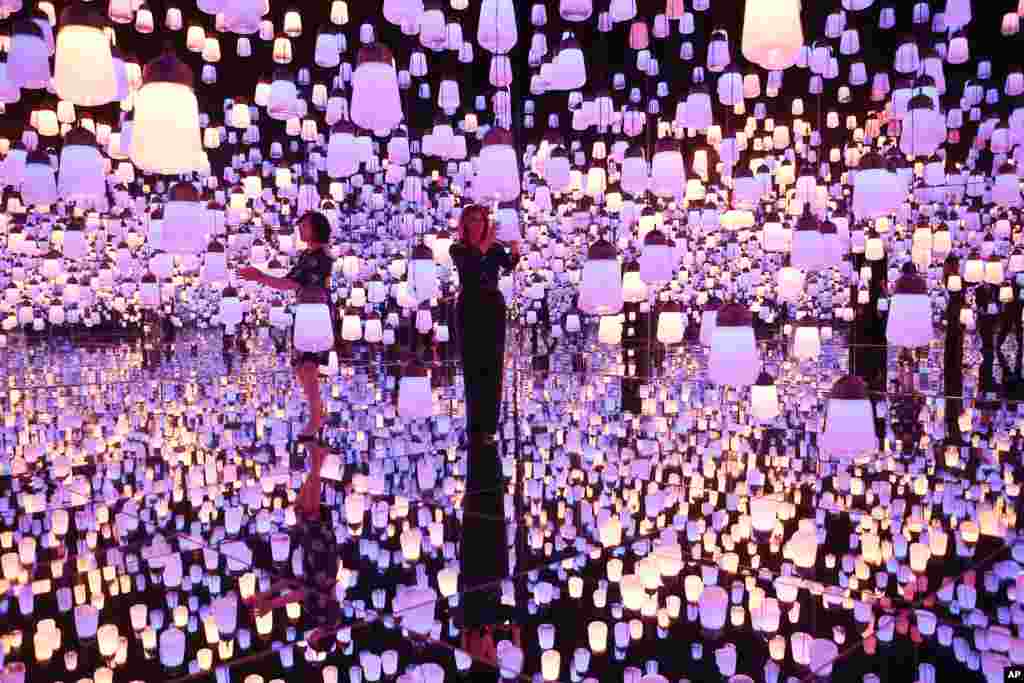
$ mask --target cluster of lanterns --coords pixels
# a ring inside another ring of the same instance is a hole
[[[592,616],[565,639],[540,622],[537,651],[504,644],[497,655],[504,678],[535,672],[544,680],[599,680],[598,658],[630,659],[632,641],[702,629],[721,675],[739,683],[737,649],[722,634],[747,626],[766,636],[765,680],[778,681],[783,663],[826,674],[847,638],[862,637],[865,651],[911,628],[990,676],[1024,660],[1024,641],[1016,637],[1024,556],[1015,536],[1018,475],[1008,454],[1020,428],[1003,415],[994,435],[973,435],[991,460],[973,472],[959,447],[907,467],[876,426],[887,410],[847,368],[819,362],[835,333],[870,313],[885,319],[885,342],[905,350],[929,347],[942,321],[974,326],[973,292],[991,288],[988,315],[1015,301],[1024,285],[1019,165],[1024,159],[1024,72],[972,57],[968,30],[994,17],[1004,38],[1018,33],[1024,7],[994,16],[966,0],[914,3],[905,17],[884,0],[847,0],[813,14],[797,0],[745,0],[740,31],[707,1],[482,1],[473,27],[468,1],[389,0],[366,9],[335,0],[318,9],[274,11],[262,0],[198,0],[196,16],[131,0],[68,3],[59,16],[52,2],[0,1],[11,32],[0,41],[0,107],[19,129],[0,141],[0,325],[3,333],[135,320],[152,311],[188,327],[256,325],[263,337],[289,335],[297,351],[328,351],[341,341],[394,348],[403,324],[443,344],[451,339],[444,308],[460,284],[448,254],[463,205],[490,206],[499,239],[523,244],[520,266],[500,282],[525,339],[533,328],[592,352],[591,375],[539,378],[513,370],[507,385],[533,427],[515,482],[531,511],[518,518],[537,570],[496,590],[532,615],[587,599]],[[3,632],[2,680],[23,680],[27,662],[78,671],[83,656],[69,644],[95,642],[100,656],[92,680],[109,681],[139,654],[160,663],[165,678],[210,671],[223,683],[237,652],[272,643],[284,670],[292,668],[305,607],[296,602],[246,621],[239,603],[268,587],[277,568],[302,573],[303,553],[289,541],[297,483],[287,464],[287,440],[301,416],[301,400],[270,391],[252,376],[184,387],[167,405],[146,384],[95,388],[53,405],[15,389],[6,398],[2,472],[15,482],[1,504],[18,519],[0,529],[0,587],[26,627]],[[358,459],[366,469],[327,493],[340,544],[351,544],[356,564],[337,568],[337,592],[348,626],[374,615],[418,638],[454,638],[459,595],[454,532],[466,470],[458,440],[459,394],[416,364],[398,376],[340,367],[336,356],[328,370],[328,406],[344,423],[332,437],[352,461],[334,456],[327,469],[339,480]],[[333,228],[335,330],[326,300],[295,301],[233,276],[243,263],[282,277],[303,246],[295,219],[310,209],[324,213]],[[625,335],[636,336],[637,314],[647,314],[646,342],[674,349],[662,378],[643,386],[641,415],[624,416],[616,399],[631,361],[618,356]],[[397,651],[354,650],[356,628],[337,636],[352,680],[399,675]],[[995,613],[979,610],[977,576],[954,573],[984,544],[1002,542],[1013,552],[979,577]],[[226,59],[258,61],[261,54],[273,65],[249,92],[221,92]],[[800,612],[821,607],[847,613],[847,628],[809,634]],[[170,46],[141,64],[117,47],[159,29]],[[919,450],[944,438],[944,406],[928,402]],[[754,330],[781,318],[785,355],[767,353]],[[427,661],[404,670],[398,679],[442,681],[444,668]],[[658,662],[631,663],[627,680],[661,683]],[[477,69],[495,90],[484,96],[452,71]],[[620,72],[594,49],[620,39],[625,57]],[[75,537],[75,564],[42,555]],[[834,513],[853,521],[849,540],[828,535]],[[133,596],[155,583],[167,602],[158,608]],[[380,589],[376,578],[397,566],[409,581]],[[258,443],[270,443],[272,465],[246,454]],[[56,592],[56,614],[45,615],[38,594]],[[266,546],[275,568],[258,567],[254,545]],[[974,426],[971,406],[955,417],[965,434]],[[952,573],[938,586],[927,576],[945,562]],[[901,18],[911,20],[906,37],[889,39]],[[876,37],[895,50],[863,50]],[[704,659],[702,640],[694,638],[690,656]]]
[[[694,662],[710,657],[722,676],[756,675],[749,663],[762,660],[768,679],[790,666],[825,674],[849,641],[890,642],[908,621],[969,668],[993,671],[1024,659],[1024,648],[1007,621],[1019,600],[1022,553],[1014,534],[1020,483],[1010,444],[1021,432],[1009,414],[971,437],[994,461],[973,469],[954,447],[929,472],[907,467],[894,441],[865,428],[884,407],[871,405],[863,381],[824,368],[810,376],[795,363],[779,368],[778,384],[755,381],[749,403],[737,400],[737,390],[687,376],[687,364],[642,388],[641,414],[622,413],[616,354],[596,354],[593,374],[511,372],[509,394],[528,421],[521,446],[503,449],[503,465],[520,473],[507,492],[527,503],[512,517],[527,545],[511,555],[517,577],[491,589],[522,610],[534,651],[503,644],[497,665],[505,676],[538,671],[546,682],[573,676],[600,680],[606,658],[635,667],[647,676],[671,675],[662,662],[637,660],[637,640],[686,637]],[[87,385],[57,406],[44,401],[48,388],[14,390],[5,395],[4,414],[23,416],[4,429],[5,469],[16,482],[48,482],[43,488],[18,484],[0,502],[18,521],[0,530],[0,577],[17,631],[3,631],[7,666],[98,667],[91,677],[107,680],[143,656],[160,666],[166,678],[207,671],[222,679],[240,656],[265,652],[285,679],[299,663],[307,603],[300,595],[261,616],[250,614],[243,603],[285,575],[309,582],[312,573],[293,506],[302,473],[290,470],[289,437],[303,426],[299,391],[272,391],[275,373],[247,373],[229,378]],[[395,380],[387,368],[368,368],[328,379],[328,408],[342,418],[327,434],[336,452],[325,466],[329,531],[339,548],[333,593],[341,605],[337,654],[308,656],[325,672],[353,666],[369,681],[377,672],[467,670],[466,654],[430,650],[423,661],[405,658],[364,633],[371,609],[387,627],[428,640],[456,639],[460,595],[457,544],[466,465],[457,427],[464,408],[451,386],[432,389],[424,372]],[[424,381],[451,409],[403,416],[406,381]],[[1013,552],[976,574],[961,571],[1004,542]],[[927,439],[943,430],[940,404],[927,404],[923,419]],[[764,657],[742,658],[747,628],[761,634]],[[795,415],[814,427],[818,439],[778,428]],[[808,616],[818,609],[836,614],[829,632],[818,632]],[[37,442],[18,438],[54,418],[60,428]],[[835,380],[820,412],[807,393]],[[556,608],[585,610],[583,622],[555,620]],[[730,331],[740,315],[722,307],[719,330]],[[66,543],[75,551],[64,559],[50,551]],[[991,607],[1007,618],[980,623]],[[94,463],[95,475],[78,474],[82,463]],[[934,603],[921,607],[914,598],[932,593]]]

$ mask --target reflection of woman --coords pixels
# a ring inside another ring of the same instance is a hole
[[[914,370],[917,364],[912,352],[905,348],[898,359],[898,374],[896,394],[893,400],[892,429],[895,439],[902,444],[902,452],[910,452],[919,445],[924,432],[923,426],[919,420],[920,413],[925,404],[923,396],[916,391],[914,379]]]
[[[518,243],[512,243],[512,256],[496,241],[495,228],[483,206],[471,205],[463,210],[459,228],[459,241],[450,246],[450,254],[459,274],[461,286],[456,307],[456,326],[461,342],[461,357],[465,376],[467,400],[467,431],[471,437],[492,440],[497,429],[505,338],[505,300],[498,288],[500,271],[510,271],[518,257]]]
[[[494,437],[497,432],[504,362],[506,309],[504,298],[498,288],[499,272],[512,270],[518,257],[518,243],[511,243],[511,255],[496,240],[495,227],[485,207],[473,205],[463,208],[459,228],[459,241],[450,246],[450,254],[459,274],[461,287],[456,306],[456,324],[465,384],[469,455],[461,547],[461,574],[463,585],[463,648],[476,658],[493,660],[495,656],[490,626],[498,623],[499,581],[508,574],[504,516],[504,495],[501,466]]]
[[[981,340],[982,363],[980,370],[980,384],[979,388],[981,392],[996,391],[994,374],[995,352],[995,338],[998,319],[998,306],[995,288],[990,285],[986,284],[976,288],[975,297],[977,308],[977,330]]]
[[[330,280],[334,262],[326,250],[330,237],[331,227],[325,216],[317,212],[308,212],[299,219],[300,238],[307,244],[307,249],[300,254],[296,263],[289,273],[283,278],[272,277],[251,266],[238,271],[241,278],[254,281],[274,289],[297,292],[297,298],[305,302],[326,301],[332,308],[332,319],[334,314],[330,296]],[[301,491],[298,503],[299,509],[310,515],[319,511],[320,470],[325,451],[317,445],[317,438],[323,422],[323,410],[319,384],[319,365],[328,365],[329,351],[319,352],[296,352],[293,357],[293,366],[310,408],[310,420],[297,438],[298,442],[316,446],[310,449],[313,461],[311,474]]]

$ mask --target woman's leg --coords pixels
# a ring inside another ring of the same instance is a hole
[[[298,509],[302,511],[309,517],[317,515],[320,509],[321,489],[321,471],[326,453],[324,449],[318,445],[312,444],[306,444],[311,457],[310,472],[300,489],[296,504]]]
[[[490,376],[492,380],[489,386],[491,393],[487,398],[489,402],[487,408],[487,423],[485,427],[485,434],[496,434],[499,430],[504,371],[506,332],[506,309],[503,297],[499,295],[495,313],[494,328],[495,332],[493,357]]]
[[[504,514],[504,489],[501,462],[496,442],[489,437],[497,431],[504,349],[504,307],[500,300],[481,306],[469,340],[464,339],[464,369],[466,378],[468,423],[470,433],[460,552],[463,595],[463,624],[466,629],[497,623],[499,619],[500,583],[508,574],[508,552]]]
[[[310,409],[310,419],[302,433],[306,435],[313,435],[319,430],[322,423],[323,411],[319,385],[319,369],[317,363],[309,361],[303,361],[295,368],[296,376],[301,386]]]

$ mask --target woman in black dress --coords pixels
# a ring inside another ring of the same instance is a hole
[[[295,291],[301,302],[326,302],[331,308],[332,320],[337,320],[330,294],[330,283],[334,262],[326,248],[329,242],[331,229],[327,218],[319,212],[308,212],[299,219],[300,236],[307,246],[289,273],[282,278],[270,276],[251,266],[240,270],[239,275],[242,279],[255,281],[271,288],[284,291]],[[301,511],[311,514],[319,512],[320,473],[324,452],[317,442],[324,416],[319,383],[319,366],[328,364],[330,351],[318,352],[294,352],[292,364],[310,408],[310,420],[297,438],[297,442],[315,446],[309,449],[313,458],[312,471],[300,493],[298,506]]]
[[[458,272],[461,286],[456,305],[456,327],[465,382],[469,451],[461,546],[461,578],[463,585],[463,649],[479,659],[494,660],[495,649],[491,627],[499,622],[500,581],[508,575],[504,517],[504,488],[495,435],[498,429],[506,332],[506,308],[504,298],[498,288],[500,272],[513,270],[518,257],[518,243],[511,243],[511,254],[496,241],[496,229],[486,208],[471,204],[462,210],[459,228],[459,240],[450,247],[450,255]]]

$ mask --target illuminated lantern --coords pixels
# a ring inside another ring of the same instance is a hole
[[[6,75],[8,80],[14,85],[22,89],[43,89],[47,87],[51,78],[49,63],[50,52],[44,32],[39,23],[31,19],[19,18],[13,22],[7,59]]]
[[[728,592],[720,586],[711,585],[703,588],[698,601],[700,623],[702,628],[709,632],[714,633],[720,631],[725,624],[729,602]]]
[[[143,78],[144,84],[135,94],[134,112],[135,116],[131,142],[131,159],[136,166],[148,172],[166,174],[189,173],[201,167],[204,158],[199,124],[198,102],[192,88],[192,71],[173,54],[169,52],[151,61],[146,67]]]
[[[327,173],[333,178],[347,178],[358,171],[360,162],[360,155],[355,135],[357,130],[351,123],[343,121],[336,124],[332,129],[328,144],[327,157]]]
[[[586,83],[587,77],[583,48],[575,38],[570,37],[562,40],[559,50],[552,63],[551,78],[549,85],[549,90],[575,90],[580,88]]]
[[[290,72],[285,69],[275,69],[270,89],[267,110],[268,116],[278,121],[286,121],[300,114],[296,85]],[[240,128],[247,128],[247,126],[235,125]]]
[[[413,250],[409,265],[409,293],[417,304],[429,300],[438,295],[439,289],[436,264],[432,250],[424,244],[418,244]]]
[[[641,277],[638,264],[634,262],[626,265],[624,275],[622,280],[623,302],[638,303],[646,301],[648,297],[647,286]]]
[[[813,361],[817,359],[821,351],[821,342],[819,330],[816,324],[801,324],[795,330],[793,344],[793,357],[799,361]]]
[[[1008,207],[1017,207],[1021,205],[1020,182],[1014,166],[1008,163],[1004,163],[1000,168],[995,180],[992,191],[992,201],[1001,206]]]
[[[623,191],[635,195],[640,195],[646,192],[649,184],[648,165],[639,147],[633,147],[624,158],[620,172],[620,185]]]
[[[671,139],[664,138],[658,141],[652,161],[650,188],[656,195],[663,197],[672,197],[681,192],[686,182],[685,164],[677,142]]]
[[[71,201],[82,201],[97,200],[105,195],[106,190],[104,160],[96,146],[94,135],[84,128],[75,128],[66,135],[61,153],[58,193],[61,198]]]
[[[660,229],[654,228],[644,236],[643,248],[639,258],[640,276],[646,283],[661,283],[670,281],[675,273],[676,259],[676,252],[673,244]]]
[[[801,0],[748,0],[745,9],[741,49],[746,59],[768,70],[783,70],[792,66],[796,63],[804,44],[800,13],[801,9]]]
[[[892,213],[903,200],[905,194],[903,181],[886,168],[881,158],[875,152],[869,152],[862,157],[854,176],[853,212],[858,219],[873,218]]]
[[[896,283],[890,306],[886,332],[887,341],[892,345],[911,348],[926,346],[931,342],[934,336],[931,301],[927,291],[927,284],[923,278],[918,275],[913,264],[908,263],[903,266],[903,273]]]
[[[792,230],[787,229],[777,214],[769,214],[766,218],[762,230],[761,240],[763,249],[768,252],[782,252],[788,250],[791,239]]]
[[[206,211],[205,203],[198,200],[198,193],[190,183],[178,183],[172,189],[171,200],[165,204],[159,243],[156,247],[170,253],[179,254],[200,254],[206,249],[208,237]]]
[[[931,156],[946,139],[946,132],[945,117],[938,109],[930,97],[924,94],[917,94],[909,100],[907,114],[902,123],[902,132],[900,140],[900,150],[909,157]]]
[[[767,372],[761,372],[756,381],[751,387],[751,414],[761,422],[767,422],[776,419],[780,414],[778,391],[773,379]]]
[[[680,305],[676,302],[667,302],[661,306],[658,316],[657,333],[657,338],[660,343],[665,344],[676,344],[681,342],[684,338],[685,328],[684,317]]]
[[[209,245],[204,256],[203,279],[208,282],[222,282],[227,280],[229,276],[227,265],[227,255],[224,247],[220,242],[215,239]]]
[[[326,288],[318,287],[299,290],[299,298],[294,310],[294,321],[293,342],[295,350],[301,352],[319,353],[331,350],[335,344],[333,316],[330,308],[329,293]]]
[[[23,203],[28,206],[51,205],[57,201],[58,195],[56,178],[50,163],[49,155],[42,151],[36,150],[27,155],[21,187],[21,198]]]
[[[58,95],[63,99],[81,106],[96,106],[106,104],[117,98],[118,88],[110,42],[104,30],[104,17],[93,7],[84,3],[74,2],[62,12],[60,23],[61,27],[57,37],[54,72],[54,85]],[[88,68],[81,67],[87,64]]]
[[[602,239],[596,242],[589,248],[587,261],[584,265],[582,279],[579,292],[579,308],[589,314],[606,316],[618,313],[624,305],[622,279],[616,248],[609,242]]]
[[[399,383],[397,411],[400,418],[404,420],[422,419],[429,418],[433,415],[433,396],[431,388],[429,371],[425,367],[411,363],[405,370]]]
[[[790,262],[792,267],[812,270],[822,267],[825,261],[824,243],[818,220],[810,212],[810,204],[805,202],[803,214],[797,222],[792,234]]]
[[[396,69],[390,50],[378,43],[360,49],[358,65],[352,76],[352,93],[350,109],[351,120],[358,126],[384,135],[399,125],[403,117]]]
[[[517,156],[511,131],[500,128],[493,128],[485,135],[479,158],[479,167],[473,183],[475,192],[481,201],[515,201],[519,196],[521,188]]]
[[[399,586],[393,602],[393,607],[395,614],[400,615],[403,627],[416,634],[424,636],[430,633],[435,617],[437,593],[433,588],[418,586]]]
[[[867,396],[867,387],[861,378],[850,375],[837,381],[833,387],[827,406],[825,428],[819,439],[819,447],[823,455],[848,458],[863,455],[878,448],[873,408]]]
[[[502,55],[508,53],[515,45],[518,38],[514,0],[483,0],[480,6],[480,12],[478,24],[477,43],[484,49],[492,53]]]
[[[748,386],[754,384],[760,372],[760,360],[752,323],[752,315],[749,309],[741,304],[726,304],[719,309],[714,330],[711,334],[708,368],[709,378],[717,384],[733,386]]]

